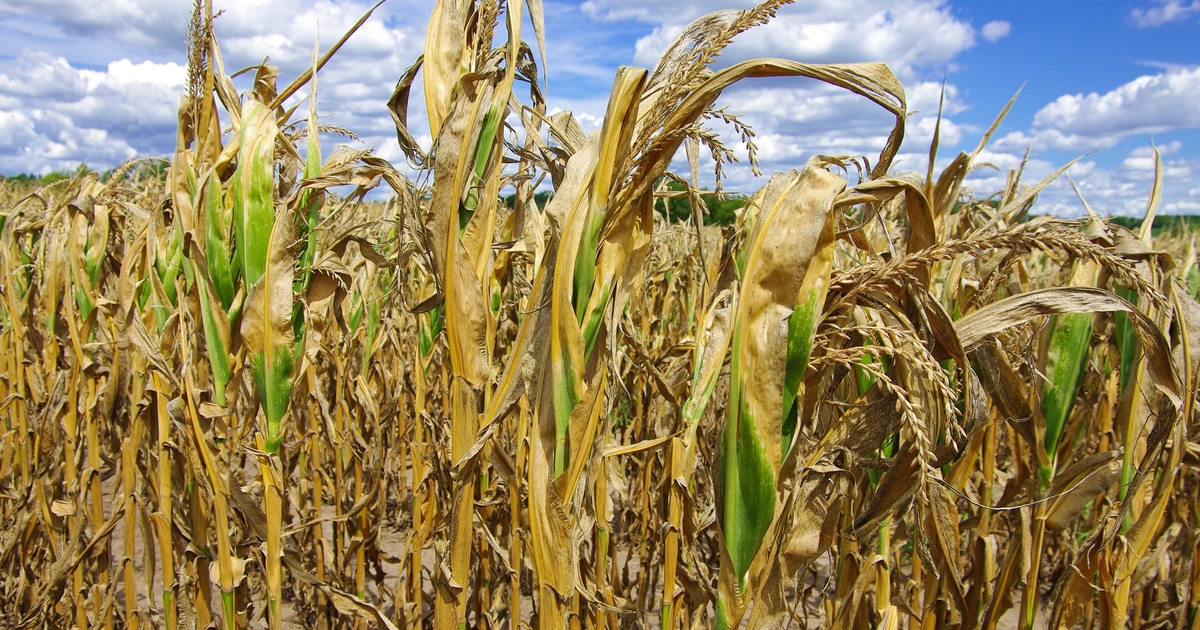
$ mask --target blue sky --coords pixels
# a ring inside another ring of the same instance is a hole
[[[1069,173],[1101,213],[1141,214],[1153,176],[1151,141],[1163,152],[1165,168],[1164,212],[1200,214],[1200,15],[1200,0],[1127,0],[1103,2],[953,2],[945,0],[803,0],[782,9],[775,23],[744,35],[720,63],[771,55],[813,63],[884,61],[905,84],[912,115],[897,168],[924,172],[943,76],[948,85],[939,164],[971,148],[1009,97],[1024,85],[1019,101],[983,157],[990,164],[975,172],[968,185],[984,195],[996,192],[1029,147],[1028,179],[1039,178],[1067,161],[1087,154]],[[105,169],[133,156],[167,155],[173,150],[175,113],[184,73],[183,34],[191,2],[175,0],[0,0],[0,173],[41,172],[86,163]],[[586,129],[598,127],[615,68],[622,64],[651,66],[676,32],[706,11],[751,6],[743,0],[546,0],[551,109],[572,109]],[[772,80],[735,86],[720,101],[756,128],[764,172],[799,166],[812,153],[877,155],[890,125],[887,115],[856,97],[811,83]],[[320,103],[325,122],[351,129],[385,158],[402,163],[385,102],[397,78],[421,51],[430,1],[390,0],[322,73]],[[229,4],[216,26],[229,72],[271,57],[286,81],[307,67],[316,36],[332,43],[368,6],[352,0],[247,0]],[[1046,190],[1039,210],[1077,216],[1082,208],[1064,181]],[[751,192],[764,184],[744,168],[731,170],[727,188]],[[414,132],[427,145],[420,99],[412,103]]]

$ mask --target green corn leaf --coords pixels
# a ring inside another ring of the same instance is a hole
[[[68,245],[69,266],[76,304],[81,317],[86,319],[95,307],[95,290],[99,283],[99,275],[103,261],[108,234],[107,213],[97,206],[94,219],[90,221],[83,211],[76,212],[72,222]]]
[[[1043,391],[1041,407],[1045,428],[1043,447],[1050,463],[1042,469],[1042,482],[1047,483],[1052,479],[1055,465],[1055,456],[1064,426],[1069,417],[1089,354],[1094,315],[1090,313],[1063,313],[1053,319],[1044,373],[1048,379]],[[1071,280],[1072,286],[1095,286],[1099,273],[1099,265],[1089,262],[1079,262]]]
[[[440,334],[444,325],[444,319],[441,307],[435,307],[422,316],[418,317],[418,339],[419,349],[423,362],[428,362],[431,355],[436,337]]]
[[[353,332],[357,330],[361,321],[365,310],[361,293],[354,293],[351,311],[347,319],[348,328],[349,332]]]
[[[297,295],[304,295],[308,288],[312,271],[312,266],[317,254],[317,228],[324,199],[324,190],[303,189],[301,193],[298,206],[299,210],[296,217],[298,240],[303,244],[298,264],[294,290]],[[316,51],[314,48],[314,60],[307,126],[305,166],[304,175],[305,179],[314,179],[320,176],[322,170],[318,120],[316,111],[317,93]],[[304,306],[302,302],[298,301],[294,304],[292,316],[293,332],[297,346],[295,351],[298,357],[302,349],[305,330]]]
[[[573,276],[583,230],[583,219],[588,211],[590,190],[588,184],[598,158],[598,144],[594,139],[571,158],[567,167],[567,174],[556,195],[545,208],[549,216],[563,217],[565,225],[553,270],[554,276],[550,298],[551,320],[550,329],[552,396],[556,427],[554,469],[554,477],[564,472],[567,460],[567,440],[570,414],[582,396],[581,372],[585,364],[583,358],[583,341],[572,303],[572,289],[575,285]]]
[[[743,324],[739,321],[734,327],[733,358],[731,373],[729,415],[724,435],[722,455],[724,503],[722,524],[728,549],[740,588],[745,587],[746,573],[773,518],[775,502],[775,468],[766,451],[759,425],[743,387],[747,374],[751,369],[743,358]]]
[[[237,265],[245,280],[246,286],[253,287],[263,275],[267,260],[267,252],[275,219],[274,194],[274,152],[278,130],[273,113],[261,103],[251,100],[242,109],[238,163],[232,182],[233,217],[235,226]]]
[[[293,241],[292,220],[278,220],[275,224],[264,252],[265,265],[261,276],[248,292],[242,326],[242,336],[252,363],[253,375],[267,423],[266,446],[268,452],[276,452],[282,439],[281,423],[287,408],[292,382],[294,339],[291,319],[293,303],[294,260],[289,249]]]
[[[368,301],[366,308],[366,326],[364,343],[363,348],[363,358],[360,369],[362,374],[366,374],[371,364],[370,359],[374,351],[376,339],[380,328],[380,300],[377,298],[373,298]]]
[[[182,233],[178,230],[172,231],[172,237],[165,251],[165,257],[156,258],[154,265],[157,272],[169,305],[175,308],[178,304],[178,291],[176,283],[176,279],[183,271]]]
[[[218,297],[211,278],[211,270],[195,241],[190,241],[193,248],[190,259],[199,271],[197,285],[206,349],[213,377],[213,403],[220,405],[226,404],[226,387],[231,379],[232,373],[229,358],[232,338],[228,316]]]
[[[311,267],[316,258],[317,240],[316,230],[324,195],[323,190],[306,189],[302,191],[299,206],[301,212],[298,224],[299,238],[304,244],[300,257],[300,267],[301,273],[297,283],[298,292],[302,292],[306,289]],[[305,166],[304,175],[305,179],[314,179],[320,176],[322,171],[322,156],[319,135],[319,126],[316,108],[317,104],[317,80],[315,50],[314,51],[314,69],[312,77],[307,124]]]
[[[276,452],[282,440],[282,420],[287,408],[291,387],[291,378],[293,365],[292,346],[288,344],[278,344],[271,353],[260,352],[252,356],[252,374],[261,399],[267,422],[266,442],[267,452]]]
[[[229,329],[227,316],[219,311],[219,304],[214,300],[206,283],[199,283],[199,290],[204,331],[206,339],[206,348],[213,376],[213,402],[219,405],[224,405],[226,387],[231,378],[231,370],[228,359],[228,341]]]
[[[473,164],[474,181],[482,181],[495,145],[496,136],[504,120],[507,108],[493,106],[484,117],[475,149]],[[468,191],[466,196],[459,208],[458,222],[460,233],[465,231],[480,203],[480,189],[473,185]]]
[[[1137,334],[1127,314],[1123,312],[1116,312],[1114,316],[1114,330],[1118,349],[1120,356],[1120,391],[1124,392],[1135,366],[1138,348]],[[1136,306],[1138,302],[1138,294],[1136,290],[1124,287],[1118,287],[1116,293],[1120,296]]]
[[[93,220],[89,230],[85,260],[85,267],[92,287],[98,287],[103,264],[107,255],[109,235],[109,216],[106,208],[98,205],[95,209]]]
[[[231,308],[236,293],[237,271],[234,260],[230,235],[231,225],[231,209],[225,204],[221,184],[215,176],[211,176],[206,179],[202,210],[204,218],[205,248],[208,276],[216,296],[225,310]]]

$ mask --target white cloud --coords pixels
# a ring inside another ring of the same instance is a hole
[[[1152,156],[1155,147],[1161,156],[1170,156],[1178,153],[1183,146],[1181,141],[1177,140],[1173,140],[1165,144],[1154,147],[1140,147],[1132,150],[1129,154],[1139,156]]]
[[[136,45],[144,49],[182,55],[193,3],[188,0],[4,0],[0,5],[0,20],[48,21],[69,36],[82,36],[101,44],[108,40]],[[279,47],[246,50],[255,61],[261,61],[262,55],[293,51],[301,61],[309,59],[319,26],[322,37],[326,42],[333,42],[373,4],[365,1],[303,0],[215,0],[214,9],[224,13],[215,19],[215,27],[227,57],[231,51],[225,47],[239,48],[251,42],[265,40]],[[422,0],[391,0],[377,11],[346,46],[361,49],[404,44],[387,38],[389,27],[384,24],[391,16],[414,17],[423,26],[430,9]]]
[[[1178,0],[1154,0],[1153,5],[1148,7],[1137,7],[1132,10],[1130,17],[1133,23],[1140,27],[1155,27],[1164,25],[1172,22],[1186,20],[1200,13],[1200,0],[1193,0],[1189,2]]]
[[[240,59],[258,61],[267,55],[273,64],[289,69],[304,68],[310,65],[313,47],[319,36],[324,50],[354,24],[370,4],[319,0],[308,5],[287,0],[256,0],[231,3],[222,17],[216,20],[215,27],[225,55]],[[409,64],[419,53],[427,10],[420,11],[420,30],[415,23],[404,27],[388,27],[385,15],[376,15],[362,26],[338,53],[337,59],[347,58],[381,60],[398,51],[409,54]]]
[[[36,139],[37,135],[33,127],[33,122],[26,113],[19,111],[12,111],[0,110],[0,146],[7,147],[16,147],[30,144]]]
[[[1162,210],[1165,214],[1192,214],[1190,215],[1200,214],[1200,202],[1193,200],[1181,200],[1179,201],[1169,202],[1161,206]]]
[[[70,119],[60,113],[43,110],[27,112],[0,112],[0,172],[30,172],[42,174],[54,169],[70,169],[82,162],[93,164],[115,164],[143,154],[121,138],[111,137],[107,130],[76,127]]]
[[[24,54],[19,58],[14,70],[11,74],[0,75],[0,93],[13,97],[26,97],[62,100],[73,100],[82,96],[87,90],[87,82],[83,75],[69,65],[65,59],[53,56],[48,53],[39,51]]]
[[[895,122],[891,114],[862,97],[841,89],[812,81],[775,79],[746,82],[731,88],[716,104],[742,115],[742,120],[756,131],[757,157],[765,174],[800,167],[810,155],[866,156],[873,165]],[[906,90],[911,114],[906,122],[905,142],[893,165],[895,170],[924,172],[937,118],[942,86],[941,81],[926,81],[913,84]],[[947,85],[940,132],[941,155],[953,159],[966,138],[973,144],[980,130],[956,122],[950,117],[967,109],[954,85]],[[754,178],[745,161],[726,169],[728,189],[752,193],[764,184],[766,180]],[[740,138],[731,128],[714,124],[723,141],[744,159]],[[681,154],[673,166],[681,173],[687,170]],[[702,159],[702,172],[711,172],[712,160]],[[702,181],[704,185],[712,187],[711,174]]]
[[[855,153],[866,154],[877,153],[882,147],[894,124],[894,116],[862,97],[842,89],[806,80],[779,80],[762,83],[752,82],[732,88],[717,104],[744,116],[758,130],[775,134],[777,142],[787,138],[814,151],[841,154]],[[906,145],[928,147],[936,122],[942,86],[940,82],[920,82],[907,89],[910,116],[906,123]],[[941,143],[953,146],[961,140],[962,128],[947,117],[965,109],[954,85],[948,85],[941,130]]]
[[[181,47],[185,30],[192,7],[192,2],[153,0],[114,0],[103,2],[92,0],[5,0],[0,6],[0,19],[25,17],[49,19],[59,26],[69,35],[93,38],[103,35],[113,37],[121,42],[150,47]]]
[[[177,106],[184,81],[184,69],[177,64],[133,63],[125,59],[111,62],[104,71],[74,68],[65,59],[42,52],[27,52],[20,56],[9,73],[0,74],[0,95],[7,97],[0,106],[0,170],[35,172],[72,167],[84,161],[105,166],[139,155],[164,155],[173,147]]]
[[[104,4],[85,0],[1,0],[0,18],[8,27],[36,33],[49,50],[75,51],[61,54],[31,48],[0,67],[0,172],[33,172],[72,167],[85,160],[95,168],[109,168],[133,156],[168,155],[174,150],[177,110],[185,73],[184,33],[192,2],[152,0],[118,0]],[[355,131],[367,146],[394,146],[395,130],[385,105],[396,80],[420,53],[429,8],[418,0],[391,0],[357,31],[319,76],[322,122]],[[319,36],[324,51],[371,6],[361,1],[303,0],[249,0],[229,4],[214,24],[228,74],[264,60],[280,68],[280,88],[310,66],[313,47]],[[423,124],[421,89],[414,90],[411,123]],[[83,37],[96,43],[80,53],[71,43]],[[250,88],[250,73],[234,80],[240,89]],[[128,55],[130,48],[142,57]]]
[[[886,62],[903,79],[913,79],[922,68],[943,68],[963,51],[975,45],[975,28],[955,16],[947,0],[860,0],[850,3],[833,0],[816,1],[782,7],[773,21],[738,39],[726,54],[724,63],[755,57],[782,57],[811,63]],[[654,30],[636,43],[635,62],[651,67],[674,37],[693,19],[711,10],[753,6],[753,2],[712,0],[690,3],[676,10],[666,11],[639,0],[588,0],[582,9],[596,20],[636,19],[657,24]]]
[[[583,13],[594,19],[602,21],[612,21],[633,19],[649,22],[655,22],[661,20],[664,14],[663,7],[635,0],[587,0],[580,7]],[[671,7],[671,12],[675,18],[686,22],[710,12],[730,8],[749,8],[755,4],[747,0],[738,1],[714,0],[696,0]]]
[[[0,65],[0,109],[57,111],[66,121],[53,132],[90,140],[53,161],[25,155],[15,169],[59,168],[71,159],[120,160],[127,154],[168,154],[173,147],[173,130],[180,86],[165,88],[158,69],[183,64],[183,38],[191,3],[154,0],[118,0],[103,9],[90,0],[8,0],[0,5],[0,20],[43,20],[66,33],[171,53],[148,62],[132,57],[115,56],[104,70],[89,70],[76,58],[32,52],[41,61]],[[910,109],[921,111],[909,120],[909,142],[929,143],[942,85],[918,80],[923,69],[940,75],[959,53],[975,44],[976,30],[953,15],[948,0],[863,0],[853,7],[829,0],[783,8],[776,22],[745,36],[722,59],[723,63],[755,56],[784,56],[812,62],[888,61],[908,86]],[[810,82],[777,83],[758,81],[732,90],[725,100],[759,129],[763,157],[786,169],[806,152],[877,154],[893,122],[887,113],[859,97]],[[395,133],[384,105],[394,82],[420,52],[429,4],[420,0],[392,0],[356,33],[320,76],[322,122],[352,129],[368,144],[391,150]],[[629,61],[627,44],[619,44],[621,23],[595,30],[594,20],[639,20],[655,24],[652,32],[637,41],[634,62],[652,66],[672,35],[695,16],[730,5],[730,0],[698,0],[670,7],[629,0],[591,0],[579,7],[549,2],[546,13],[582,34],[569,37],[550,32],[550,64],[554,77],[567,76],[608,88],[615,65]],[[260,62],[266,56],[279,67],[283,84],[308,66],[318,31],[325,46],[347,29],[368,6],[364,0],[250,0],[228,4],[215,26],[229,72]],[[605,99],[551,77],[551,107],[574,109],[584,124],[598,126]],[[10,155],[20,148],[17,129],[47,130],[50,122],[30,119],[19,126],[7,120],[0,151]],[[942,128],[943,146],[957,142],[963,128],[947,117]],[[422,133],[421,89],[417,87],[411,109],[414,133]],[[945,112],[948,117],[965,109],[951,84]],[[132,76],[160,87],[138,91],[123,82]],[[115,113],[110,121],[93,114],[106,108]],[[236,82],[241,89],[249,88],[248,74]],[[97,143],[112,147],[104,153],[96,150]]]
[[[1009,35],[1011,31],[1011,23],[1007,21],[991,21],[984,25],[981,31],[982,36],[988,41],[992,43],[996,43],[1001,39]]]
[[[1110,148],[1122,140],[1133,135],[1161,133],[1167,131],[1200,127],[1200,109],[1195,106],[1200,100],[1200,67],[1171,69],[1158,74],[1142,76],[1106,93],[1074,94],[1064,95],[1043,107],[1035,116],[1031,133],[1013,132],[998,141],[997,146],[1010,150],[1032,143],[1035,150],[1050,150],[1076,152]]]
[[[1140,147],[1129,152],[1126,157],[1121,163],[1121,167],[1129,170],[1153,173],[1156,166],[1152,147]],[[1173,181],[1189,181],[1192,173],[1192,167],[1187,161],[1163,159],[1163,174],[1164,180]],[[1182,144],[1178,141],[1174,141],[1158,148],[1160,156],[1164,158],[1178,152]]]
[[[1017,153],[985,149],[979,155],[974,165],[974,171],[968,179],[968,185],[984,196],[993,194],[1003,189],[1007,182],[1007,173],[1021,168],[1024,161],[1024,181],[1038,180],[1049,174],[1059,166],[1046,160],[1035,158],[1026,159],[1023,153]],[[1070,171],[1073,175],[1077,173],[1079,164]],[[946,156],[942,159],[947,161],[954,156]],[[943,166],[941,159],[937,166]]]
[[[1037,113],[1034,120],[1036,126],[1055,126],[1068,131],[1082,132],[1098,128],[1105,131],[1122,131],[1128,129],[1147,131],[1176,127],[1200,126],[1200,111],[1194,106],[1200,94],[1200,67],[1189,70],[1182,69],[1151,75],[1142,76],[1102,95],[1097,93],[1066,95],[1060,97]]]
[[[0,62],[0,110],[20,111],[50,107],[53,96],[59,101],[53,108],[75,124],[65,132],[81,137],[84,129],[106,130],[104,137],[93,135],[94,141],[112,146],[103,156],[93,148],[63,158],[45,159],[14,131],[0,134],[0,153],[23,155],[0,165],[0,172],[64,167],[71,159],[90,159],[95,167],[108,167],[132,154],[168,154],[174,145],[173,127],[180,88],[169,91],[169,106],[142,112],[143,129],[80,118],[95,107],[83,107],[98,97],[88,94],[88,82],[97,80],[86,67],[99,61],[107,51],[123,51],[131,47],[159,62],[169,60],[182,65],[184,33],[190,2],[169,2],[176,11],[155,10],[157,0],[117,0],[111,11],[100,11],[81,0],[0,0],[0,20],[27,26],[36,22],[40,33],[57,30],[96,40],[94,50],[69,55],[30,52],[50,59],[46,63]],[[320,75],[320,110],[323,123],[350,129],[385,155],[395,155],[395,131],[385,105],[396,80],[421,52],[423,32],[431,5],[424,0],[390,0],[352,37]],[[313,43],[320,34],[324,50],[370,6],[365,0],[249,0],[228,4],[215,25],[228,73],[263,61],[279,66],[281,86],[309,66]],[[546,5],[547,17],[568,22],[564,30],[550,32],[551,107],[574,109],[587,127],[592,116],[603,114],[605,98],[595,94],[610,85],[616,65],[628,61],[628,46],[614,42],[612,29],[598,30],[576,7],[551,2]],[[116,86],[127,67],[143,73],[139,57],[119,57],[102,73]],[[424,130],[423,92],[417,83],[410,108],[410,126],[419,137]],[[118,110],[129,110],[135,99],[111,99],[109,105]],[[556,37],[569,26],[585,26],[570,37]],[[250,88],[249,73],[234,81],[240,89]],[[47,43],[68,49],[75,36]],[[581,92],[580,84],[596,83],[596,90]],[[155,59],[153,50],[171,51]],[[111,42],[132,42],[123,49]],[[45,92],[36,103],[34,90]],[[33,70],[43,76],[27,76]],[[125,111],[125,120],[135,112]]]

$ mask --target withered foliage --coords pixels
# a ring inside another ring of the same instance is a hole
[[[734,36],[770,20],[787,1],[705,16],[679,34],[655,69],[619,69],[601,128],[588,136],[570,112],[548,113],[543,95],[547,61],[522,40],[527,23],[544,55],[542,0],[438,0],[421,57],[399,80],[389,103],[407,168],[345,146],[323,155],[320,133],[354,134],[317,123],[320,68],[370,14],[281,91],[277,69],[262,64],[242,94],[224,68],[210,2],[197,0],[190,25],[187,93],[181,97],[177,150],[163,178],[152,161],[129,163],[103,182],[89,174],[34,189],[0,183],[0,504],[0,626],[16,628],[572,628],[795,628],[1200,627],[1195,391],[1200,365],[1200,307],[1183,281],[1196,274],[1193,236],[1151,234],[1162,178],[1158,176],[1138,234],[1098,219],[1029,218],[1038,194],[1066,168],[1031,186],[1018,170],[989,198],[963,188],[1006,108],[972,153],[958,154],[939,175],[894,172],[907,112],[903,88],[884,64],[813,65],[773,58],[712,67]],[[877,157],[818,156],[770,179],[727,227],[705,225],[707,192],[699,189],[699,153],[708,150],[720,175],[736,155],[709,125],[728,124],[754,154],[754,131],[717,104],[723,89],[758,76],[815,79],[864,97],[893,115],[894,127]],[[419,75],[434,143],[422,147],[409,129],[408,99]],[[655,205],[682,193],[692,209],[686,223],[667,223]],[[681,147],[691,173],[668,172]],[[307,92],[307,116],[288,99]],[[384,185],[390,201],[365,201]],[[534,195],[554,191],[543,209]]]

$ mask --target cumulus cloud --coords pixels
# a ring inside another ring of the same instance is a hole
[[[1160,26],[1173,22],[1186,20],[1200,14],[1200,0],[1194,0],[1187,2],[1180,0],[1155,0],[1151,6],[1134,8],[1130,15],[1131,21],[1136,25],[1143,28]]]
[[[319,0],[315,2],[294,2],[290,0],[256,0],[244,2],[230,3],[223,16],[216,21],[216,27],[222,46],[223,53],[236,59],[259,60],[266,56],[275,64],[285,68],[304,68],[310,64],[313,46],[319,37],[326,47],[337,39],[356,22],[370,5],[366,3]],[[336,59],[367,62],[384,60],[397,52],[406,54],[408,63],[413,61],[423,45],[423,31],[429,8],[408,13],[408,18],[417,18],[406,24],[391,24],[387,14],[376,15],[362,26],[338,53]]]
[[[1045,106],[1035,114],[1032,132],[1012,132],[998,142],[999,146],[1011,149],[1033,143],[1035,149],[1077,152],[1110,148],[1129,136],[1200,127],[1200,110],[1195,105],[1200,99],[1200,67],[1194,68],[1174,68],[1157,74],[1141,76],[1104,94],[1097,93],[1064,95]]]
[[[5,0],[0,6],[0,19],[35,18],[50,21],[69,35],[93,38],[103,35],[131,44],[156,48],[177,47],[181,45],[191,9],[191,2],[164,2],[160,0],[114,0],[107,2],[96,2],[92,0]]]
[[[1135,149],[1115,168],[1096,168],[1090,173],[1076,180],[1084,197],[1098,214],[1119,216],[1141,216],[1145,214],[1154,178],[1154,163],[1148,149]],[[1188,158],[1163,160],[1163,196],[1159,211],[1168,214],[1192,213],[1198,205],[1194,197],[1188,193],[1188,188],[1196,185],[1196,174],[1200,172],[1200,160]],[[1083,208],[1065,182],[1047,191],[1042,200],[1043,212],[1053,212],[1067,216],[1080,214]]]
[[[83,52],[58,54],[30,48],[9,62],[0,61],[0,172],[37,172],[72,167],[85,160],[95,168],[109,168],[133,156],[166,156],[174,150],[177,110],[185,73],[184,31],[192,3],[155,0],[118,0],[107,4],[77,0],[7,0],[0,4],[0,21],[19,30],[64,34],[63,41],[47,36],[45,44],[53,50],[61,42],[84,35],[97,43]],[[367,145],[393,149],[395,132],[385,104],[397,79],[422,51],[424,25],[429,9],[416,0],[392,0],[363,25],[325,68],[320,75],[322,123],[354,130]],[[363,2],[249,0],[230,4],[214,24],[228,73],[267,60],[280,68],[281,86],[309,67],[314,43],[320,38],[324,50],[339,37],[371,6]],[[420,90],[414,97],[412,123],[422,124]],[[250,73],[235,80],[240,89],[249,89]],[[127,54],[131,47],[141,53],[140,59]]]
[[[888,63],[901,78],[914,78],[921,68],[944,67],[963,51],[975,45],[975,29],[971,24],[955,16],[946,0],[860,0],[850,3],[827,0],[819,0],[782,8],[774,21],[739,39],[726,54],[725,63],[753,57],[781,57],[813,63],[835,63],[881,61]],[[652,66],[674,37],[693,19],[707,12],[721,8],[753,6],[754,2],[736,2],[705,0],[664,11],[659,7],[635,0],[588,0],[582,9],[596,20],[635,19],[657,24],[652,32],[637,41],[635,59],[638,64]]]
[[[953,14],[947,0],[863,0],[853,7],[829,0],[785,7],[776,22],[744,38],[723,56],[722,64],[757,56],[783,56],[813,62],[886,61],[908,86],[910,109],[921,111],[909,121],[909,141],[929,142],[941,84],[919,80],[925,69],[940,74],[960,52],[975,44],[976,30]],[[54,132],[81,139],[89,129],[91,144],[76,142],[68,157],[39,160],[37,151],[4,170],[57,168],[74,158],[117,161],[130,154],[168,154],[173,146],[173,131],[179,88],[149,77],[151,66],[138,66],[142,59],[115,55],[104,71],[86,69],[97,61],[33,52],[26,58],[0,67],[0,108],[9,111],[54,111],[66,121]],[[609,86],[615,65],[630,62],[628,42],[636,39],[633,62],[652,66],[673,35],[690,20],[706,12],[730,6],[730,0],[676,2],[665,12],[662,5],[628,0],[590,0],[581,5],[547,4],[547,14],[581,35],[557,38],[551,30],[550,61],[554,75],[578,79],[550,84],[551,107],[573,109],[585,122],[603,114],[605,98],[595,96]],[[887,113],[858,97],[811,82],[756,83],[730,91],[727,101],[761,130],[762,156],[786,167],[808,152],[877,154],[892,123]],[[350,128],[386,154],[393,153],[394,131],[384,105],[395,80],[420,52],[428,5],[420,0],[391,0],[354,36],[322,74],[320,100],[324,123]],[[228,72],[261,62],[264,57],[280,67],[283,82],[307,68],[318,35],[327,43],[339,36],[368,7],[364,0],[249,0],[230,4],[215,24]],[[0,20],[40,20],[68,34],[124,43],[144,49],[154,67],[183,64],[183,40],[190,4],[149,0],[118,0],[103,8],[83,0],[9,0],[0,6]],[[1,150],[11,155],[31,130],[46,137],[49,121],[5,119]],[[138,107],[134,88],[121,83],[122,71],[134,66],[154,84],[150,106]],[[947,118],[942,127],[943,145],[957,140],[963,128]],[[946,116],[965,109],[951,84]],[[413,125],[421,125],[420,89],[414,91]],[[103,107],[115,112],[108,121],[90,114]],[[237,81],[240,88],[249,88],[248,74]],[[604,30],[594,28],[595,21],[609,21]]]
[[[8,73],[0,74],[0,171],[43,171],[72,167],[82,162],[109,165],[140,155],[164,155],[173,147],[176,112],[184,81],[184,70],[179,64],[144,62],[135,64],[125,59],[112,62],[102,71],[74,67],[61,57],[35,51],[22,54]]]
[[[697,0],[671,7],[671,11],[663,11],[664,7],[634,0],[587,0],[580,5],[583,13],[596,20],[605,21],[613,21],[634,19],[646,22],[654,22],[663,19],[665,13],[670,13],[676,20],[688,21],[710,12],[730,8],[748,8],[755,5],[751,1],[729,2],[721,0]]]
[[[718,100],[718,104],[737,114],[756,131],[757,158],[765,174],[800,167],[812,155],[865,156],[874,164],[896,120],[890,113],[862,97],[844,90],[813,81],[775,79],[749,82],[734,87]],[[893,164],[897,170],[924,172],[935,127],[942,90],[941,81],[924,81],[908,85],[906,91],[911,114],[906,121],[905,141]],[[945,155],[954,156],[966,139],[973,143],[980,130],[956,122],[949,117],[967,108],[955,86],[947,85],[939,141]],[[753,176],[748,164],[743,161],[727,168],[726,189],[752,193],[766,181]],[[731,128],[714,125],[723,141],[745,158],[740,137]],[[711,187],[711,160],[702,158],[702,184]],[[685,172],[687,168],[682,156],[677,156],[676,171]]]
[[[1168,128],[1200,126],[1200,111],[1194,106],[1200,94],[1200,68],[1181,69],[1153,75],[1142,76],[1103,95],[1097,93],[1065,95],[1040,110],[1035,117],[1034,124],[1043,127],[1054,126],[1069,132],[1080,132],[1097,128],[1104,132],[1117,132],[1131,129],[1135,132],[1146,132]]]
[[[101,45],[107,40],[136,45],[150,53],[181,57],[193,3],[185,0],[113,0],[102,2],[91,0],[4,0],[0,5],[0,20],[47,23],[67,35],[86,37]],[[223,13],[214,22],[223,47],[245,49],[257,42],[263,47],[244,50],[258,62],[266,54],[301,61],[308,59],[319,28],[323,39],[332,43],[374,3],[362,1],[302,0],[241,0],[237,2],[218,1],[215,8]],[[427,18],[429,10],[420,0],[393,0],[376,12],[376,18],[362,27],[346,47],[362,50],[400,44],[387,36],[393,16]]]
[[[984,25],[981,31],[982,36],[991,43],[995,43],[1010,34],[1011,30],[1011,23],[1004,21],[991,21]]]

